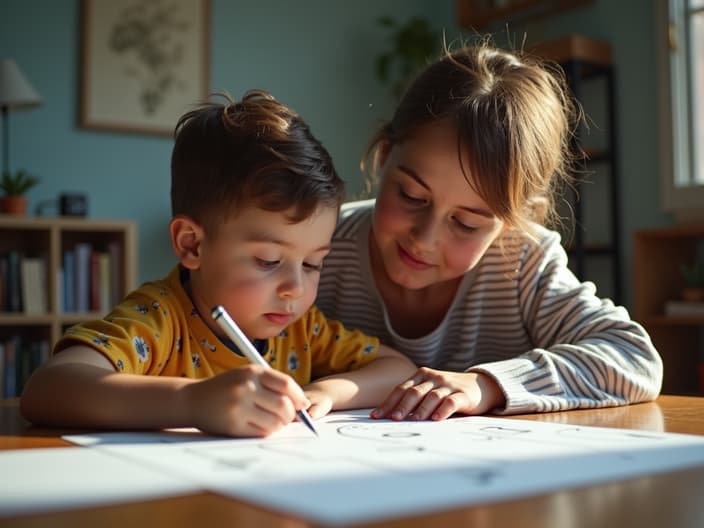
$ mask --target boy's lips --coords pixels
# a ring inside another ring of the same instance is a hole
[[[282,313],[267,313],[263,315],[271,322],[277,325],[282,325],[284,326],[289,324],[294,319],[294,314],[290,312],[286,312]]]
[[[411,254],[402,247],[401,244],[397,244],[398,252],[400,258],[405,264],[413,269],[421,271],[429,268],[434,265],[418,259]]]

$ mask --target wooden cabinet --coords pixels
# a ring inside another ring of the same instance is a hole
[[[690,265],[698,258],[702,258],[702,247],[704,243],[704,224],[685,225],[637,231],[634,238],[633,261],[634,318],[647,329],[664,361],[663,393],[704,395],[703,377],[704,353],[704,315],[665,315],[666,302],[680,299],[684,284],[681,268],[683,264]]]
[[[35,367],[39,357],[45,357],[67,327],[82,321],[101,317],[128,292],[135,288],[137,276],[137,236],[136,223],[129,221],[110,221],[69,218],[40,218],[0,215],[0,354],[0,372],[0,386],[4,378],[13,378],[7,372],[13,362],[27,370],[30,361]],[[82,285],[81,296],[89,296],[84,303],[67,303],[67,295],[75,299],[79,281]],[[64,264],[71,261],[73,270],[64,270]],[[9,392],[17,393],[21,387],[18,374],[17,390]],[[8,396],[7,391],[0,389],[0,397]],[[32,353],[31,361],[25,356]]]
[[[456,0],[456,6],[457,18],[460,26],[475,29],[484,29],[494,24],[501,23],[509,23],[514,24],[536,19],[592,2],[594,0]]]

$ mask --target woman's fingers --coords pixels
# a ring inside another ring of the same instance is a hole
[[[428,420],[441,404],[442,404],[446,397],[450,396],[454,391],[448,387],[441,387],[430,391],[429,391],[414,409],[410,418],[414,420]]]

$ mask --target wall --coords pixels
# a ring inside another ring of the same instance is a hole
[[[621,273],[627,306],[631,304],[633,267],[639,264],[632,261],[632,243],[634,230],[672,223],[671,217],[662,211],[658,176],[660,139],[659,135],[655,32],[655,9],[652,0],[623,0],[616,2],[608,0],[593,0],[583,6],[536,21],[510,27],[511,40],[520,43],[526,33],[528,43],[556,38],[574,33],[609,42],[612,48],[616,82],[616,98],[618,138],[617,153],[621,178],[621,214],[623,223],[621,234],[624,245],[624,257]],[[591,124],[594,134],[599,134],[599,120],[597,116],[590,116],[598,119]],[[505,41],[506,31],[497,28],[497,37]],[[600,213],[592,209],[585,213],[594,218]]]
[[[227,91],[238,97],[248,88],[263,87],[301,113],[331,153],[341,176],[347,181],[350,193],[360,191],[359,159],[376,123],[390,113],[392,99],[373,76],[373,58],[389,44],[375,19],[389,13],[401,19],[418,14],[434,20],[454,20],[452,0],[367,0],[352,2],[317,0],[298,2],[267,0],[212,0],[212,52],[210,82],[212,91]],[[2,0],[0,7],[0,58],[13,58],[45,101],[41,107],[10,113],[11,164],[13,169],[24,168],[41,178],[41,184],[29,194],[32,209],[42,200],[55,198],[60,191],[83,190],[89,195],[91,218],[133,218],[139,223],[140,281],[163,276],[174,263],[168,239],[170,138],[94,131],[78,128],[78,96],[80,84],[80,2],[76,0]]]
[[[436,27],[446,27],[449,41],[458,35],[454,13],[454,0],[359,0],[354,2],[322,0],[295,2],[268,0],[213,0],[211,88],[239,95],[250,87],[266,88],[303,115],[331,153],[351,192],[359,189],[358,160],[377,121],[389,115],[392,103],[385,89],[373,77],[373,57],[388,46],[383,33],[376,25],[377,16],[394,13],[400,20],[416,14],[428,17]],[[0,57],[14,58],[45,100],[41,108],[11,113],[11,160],[13,168],[25,168],[41,177],[43,183],[29,195],[33,205],[66,190],[85,190],[90,196],[90,215],[97,218],[135,218],[140,230],[140,280],[162,276],[173,263],[167,237],[170,139],[86,130],[76,127],[79,83],[80,3],[76,0],[3,0],[0,9]],[[626,291],[630,290],[632,232],[636,229],[670,222],[660,209],[657,171],[658,151],[653,13],[651,2],[596,0],[586,6],[521,27],[511,27],[516,42],[521,42],[524,29],[531,40],[546,39],[576,32],[611,42],[617,67],[620,168],[622,176]]]

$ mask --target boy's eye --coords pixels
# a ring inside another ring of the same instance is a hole
[[[321,264],[316,264],[304,262],[303,265],[304,268],[309,271],[319,272],[322,271],[323,266],[321,262]]]
[[[262,268],[267,270],[276,268],[280,262],[279,260],[268,260],[257,258],[255,258],[255,261],[258,267]]]

